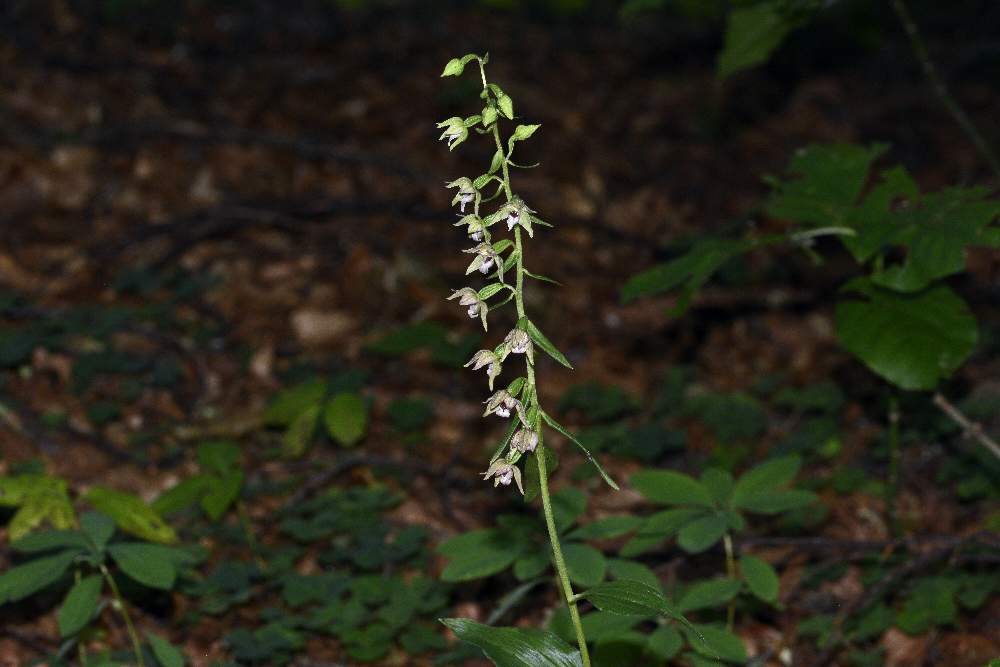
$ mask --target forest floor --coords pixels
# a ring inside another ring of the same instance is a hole
[[[476,101],[475,83],[437,77],[449,57],[489,49],[491,76],[514,97],[519,115],[542,126],[520,158],[541,166],[514,174],[516,189],[556,228],[540,230],[527,250],[527,266],[564,284],[531,286],[527,309],[576,368],[540,365],[540,396],[574,427],[647,419],[671,369],[685,369],[685,395],[748,396],[765,421],[748,437],[719,437],[734,415],[673,415],[668,430],[683,434],[686,446],[604,457],[610,474],[623,481],[643,466],[696,470],[705,462],[744,468],[798,432],[809,408],[788,408],[812,387],[835,388],[824,410],[835,430],[808,444],[804,478],[840,484],[816,487],[829,511],[787,544],[765,538],[788,535],[770,522],[752,523],[744,538],[783,573],[781,607],[740,615],[735,632],[770,666],[791,646],[795,665],[814,665],[823,651],[797,628],[804,618],[855,606],[879,575],[854,556],[889,555],[909,538],[909,557],[879,571],[891,589],[909,577],[939,574],[949,557],[936,538],[958,540],[997,526],[997,477],[924,396],[902,397],[903,452],[894,507],[906,539],[894,537],[883,498],[888,391],[837,347],[831,319],[835,290],[850,262],[839,255],[818,269],[796,249],[761,251],[701,292],[685,316],[670,317],[671,296],[622,304],[619,289],[632,274],[672,255],[679,242],[717,231],[781,231],[783,222],[762,218],[763,175],[780,173],[796,148],[815,142],[889,142],[889,163],[905,163],[926,190],[983,178],[978,156],[933,99],[902,46],[863,67],[828,68],[796,78],[768,68],[723,85],[715,79],[711,49],[689,35],[658,43],[650,27],[516,24],[510,15],[462,12],[440,17],[392,13],[353,17],[293,10],[288,15],[211,13],[172,27],[170,36],[105,24],[55,1],[25,15],[0,47],[0,311],[7,332],[0,334],[0,473],[42,465],[79,490],[98,483],[153,498],[196,469],[193,451],[201,441],[227,439],[241,444],[250,485],[287,490],[248,497],[246,511],[261,544],[279,539],[275,517],[296,487],[303,502],[334,482],[343,489],[385,483],[398,496],[386,520],[427,531],[423,567],[433,576],[445,563],[432,546],[462,531],[485,527],[521,501],[478,480],[498,432],[480,417],[483,378],[455,366],[479,342],[476,324],[444,296],[464,285],[463,235],[453,228],[446,179],[482,171],[490,152],[472,140],[451,154],[438,143],[434,124]],[[372,404],[364,442],[347,450],[320,436],[300,459],[276,458],[284,434],[263,422],[263,410],[281,389],[314,376],[348,378]],[[1000,655],[999,593],[952,621],[911,635],[891,626],[863,644],[891,666],[981,666]],[[195,603],[180,594],[141,608],[138,622],[158,627],[201,665],[227,656],[225,637],[237,627],[257,627],[272,603],[264,596],[180,623]],[[947,391],[955,402],[1000,400],[996,255],[970,256],[970,277],[958,286],[982,321],[985,341]],[[51,605],[0,607],[0,664],[25,664],[59,649]],[[553,485],[582,484],[589,492],[588,519],[646,510],[644,498],[628,488],[617,494],[575,471],[576,451],[555,439],[563,460]],[[513,580],[491,579],[452,588],[448,615],[486,619]],[[666,580],[719,571],[721,547],[693,560],[665,547],[643,561]],[[335,640],[309,637],[290,664],[353,664]],[[998,90],[964,81],[956,89],[974,117],[989,119],[1000,105]],[[543,621],[559,605],[555,588],[541,586],[509,622]],[[432,665],[394,646],[377,665]],[[116,621],[93,644],[128,645]],[[323,567],[308,547],[297,571],[308,575]],[[959,482],[984,473],[988,481],[962,496]],[[835,564],[844,568],[826,579],[806,575]],[[199,543],[212,547],[229,538],[204,532]]]

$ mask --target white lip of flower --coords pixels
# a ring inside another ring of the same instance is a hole
[[[503,418],[509,418],[512,410],[516,410],[522,423],[527,424],[526,414],[522,403],[505,390],[501,390],[493,394],[486,402],[486,409],[483,414],[484,417],[491,414],[495,414]]]
[[[469,286],[453,292],[448,301],[459,297],[459,305],[468,307],[467,313],[470,319],[475,319],[478,315],[481,319],[485,330],[488,330],[486,317],[489,309],[487,304],[481,299],[476,291]]]
[[[520,198],[515,196],[513,200],[504,205],[493,214],[487,217],[486,224],[492,224],[501,220],[506,220],[508,231],[513,230],[515,226],[519,225],[524,228],[530,237],[533,237],[532,221],[531,214],[535,212],[525,204]]]
[[[501,374],[502,370],[502,365],[496,354],[490,350],[480,350],[465,364],[465,368],[471,366],[473,371],[486,367],[489,381],[489,387],[492,391],[495,378]]]
[[[483,242],[473,248],[464,250],[463,252],[477,255],[467,268],[466,275],[477,270],[484,274],[488,273],[492,269],[495,263],[502,268],[502,260],[499,255],[490,243]]]
[[[518,451],[525,453],[534,452],[537,447],[539,438],[536,431],[526,428],[522,428],[515,433],[512,440],[512,447]]]
[[[508,231],[512,230],[514,226],[518,224],[520,220],[520,213],[516,208],[510,211],[507,217],[507,223]]]
[[[529,335],[522,329],[515,328],[509,332],[504,341],[505,344],[508,345],[511,352],[517,354],[522,354],[527,353],[531,345],[531,340]]]
[[[509,486],[512,481],[516,482],[518,488],[522,495],[524,493],[520,469],[504,460],[498,460],[492,464],[486,472],[482,474],[485,481],[494,477],[494,487],[500,485]]]
[[[453,149],[455,145],[465,140],[468,136],[468,129],[462,119],[458,117],[453,117],[437,124],[437,128],[445,128],[441,135],[439,136],[439,140],[447,139],[449,150]]]

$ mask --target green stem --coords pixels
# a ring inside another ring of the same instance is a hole
[[[736,581],[737,577],[733,544],[731,534],[727,532],[723,537],[726,559],[726,568],[728,578]],[[735,620],[735,597],[729,600],[727,611],[727,630],[732,632]]]
[[[110,588],[117,605],[118,610],[122,617],[125,623],[127,631],[132,643],[138,667],[144,667],[144,659],[138,634],[133,623],[124,599],[114,579],[106,566],[102,563],[100,566],[100,570]]]
[[[553,554],[558,577],[575,632],[582,660],[583,667],[590,667],[590,659],[585,636],[573,589],[570,582],[555,522],[548,483],[548,474],[544,453],[544,445],[541,429],[537,429],[539,440],[534,456],[539,474],[539,484],[544,516]],[[514,232],[516,258],[516,274],[515,303],[518,318],[526,317],[523,296],[523,284],[524,280],[522,236],[520,227],[515,227]],[[533,366],[526,358],[527,388],[528,394],[538,403],[535,375]],[[511,201],[513,196],[510,184],[509,169],[506,156],[501,164],[503,179],[503,186],[507,202]],[[492,132],[498,150],[503,151],[498,124],[494,122]],[[486,89],[486,78],[480,61],[484,87]]]
[[[971,119],[950,92],[942,77],[931,59],[925,42],[903,0],[891,0],[891,4],[906,33],[915,56],[919,62],[933,90],[958,125],[966,134],[982,155],[996,175],[1000,178],[1000,161]]]

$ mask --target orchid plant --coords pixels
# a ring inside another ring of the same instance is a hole
[[[485,402],[484,418],[494,415],[511,423],[482,476],[496,487],[516,485],[527,501],[540,497],[557,577],[578,642],[577,652],[552,633],[516,628],[492,628],[464,619],[443,619],[461,639],[477,645],[498,665],[550,664],[590,666],[587,644],[576,603],[584,598],[602,610],[625,614],[661,614],[687,623],[669,607],[661,591],[641,582],[625,580],[606,583],[578,594],[573,591],[558,535],[549,488],[549,470],[556,458],[544,442],[542,427],[544,423],[579,446],[604,479],[615,491],[619,488],[580,441],[542,409],[537,388],[535,346],[569,369],[572,365],[525,314],[525,279],[556,282],[525,269],[525,237],[532,240],[537,227],[551,227],[511,189],[511,168],[526,168],[512,161],[515,145],[535,134],[539,124],[517,124],[504,142],[499,123],[515,120],[513,99],[496,84],[486,81],[487,56],[471,54],[449,61],[441,76],[458,76],[474,61],[481,77],[483,107],[480,113],[463,118],[456,116],[437,124],[450,151],[469,139],[471,131],[492,138],[495,148],[488,171],[476,178],[462,177],[445,184],[456,191],[451,205],[458,207],[460,219],[454,226],[462,227],[474,246],[463,251],[473,256],[465,275],[480,273],[491,281],[481,288],[467,286],[454,291],[448,300],[455,300],[488,331],[488,314],[513,300],[518,321],[496,348],[477,351],[466,365],[474,370],[485,369],[491,394]],[[495,385],[512,355],[524,358],[523,373],[499,390]],[[487,214],[483,208],[499,199],[499,206]],[[505,227],[510,237],[496,239]]]

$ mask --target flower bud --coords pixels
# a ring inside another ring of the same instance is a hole
[[[538,444],[539,439],[537,431],[526,428],[522,428],[515,433],[512,439],[512,447],[519,452],[526,453],[534,452]]]

